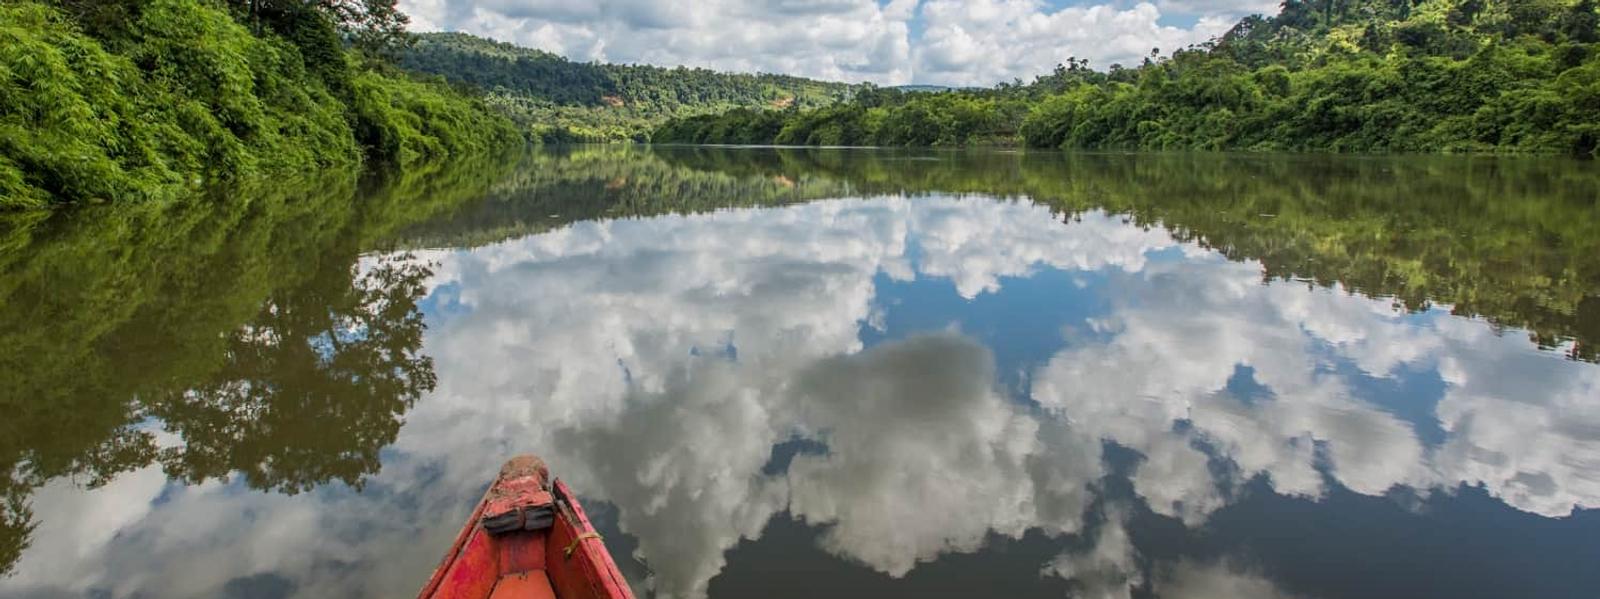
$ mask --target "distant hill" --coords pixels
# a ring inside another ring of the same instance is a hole
[[[723,73],[700,69],[576,62],[555,54],[460,33],[417,33],[414,45],[401,56],[400,64],[406,69],[439,75],[450,81],[480,88],[490,92],[490,102],[550,140],[609,140],[643,138],[651,129],[670,118],[722,112],[737,108],[816,108],[849,98],[857,86],[782,75]]]
[[[939,93],[907,93],[908,88],[860,89],[849,102],[807,111],[731,110],[721,115],[675,119],[654,130],[652,142],[807,145],[953,146],[988,145],[1101,150],[1215,150],[1373,152],[1474,152],[1564,154],[1600,159],[1600,0],[1283,0],[1278,15],[1245,17],[1220,37],[1161,56],[1157,51],[1136,65],[1108,65],[1104,72],[1090,68],[1087,60],[1072,58],[1030,83],[1003,83],[988,89],[960,89]]]
[[[954,91],[958,89],[953,87],[948,86],[920,84],[905,85],[893,86],[889,89],[893,89],[908,93],[917,92],[936,93]]]

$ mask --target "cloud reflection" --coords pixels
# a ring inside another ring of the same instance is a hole
[[[996,392],[994,362],[988,350],[968,338],[947,334],[921,337],[880,345],[856,355],[825,359],[798,374],[790,404],[801,412],[798,419],[828,445],[828,454],[797,456],[789,468],[790,512],[812,524],[829,524],[821,543],[830,552],[849,557],[896,577],[906,574],[917,562],[930,561],[944,553],[976,551],[990,533],[1019,538],[1027,529],[1043,527],[1055,533],[1076,531],[1087,496],[1083,483],[1097,466],[1075,447],[1063,447],[1046,461],[1046,444],[1041,437],[1042,424]]]
[[[1197,527],[1230,502],[1232,488],[1261,476],[1280,494],[1317,499],[1333,483],[1370,496],[1398,487],[1448,492],[1475,485],[1517,509],[1553,517],[1600,504],[1600,369],[1531,350],[1519,335],[1497,336],[1485,324],[1445,315],[1395,313],[1386,302],[1287,284],[1261,285],[1259,265],[1227,261],[1166,234],[1092,214],[1071,225],[1027,202],[939,197],[841,200],[790,207],[585,223],[469,251],[434,251],[414,257],[437,264],[428,283],[426,353],[434,358],[438,387],[414,407],[378,474],[361,494],[337,486],[294,497],[255,493],[236,484],[164,485],[141,470],[94,491],[49,488],[66,499],[37,502],[38,516],[61,534],[40,534],[14,578],[0,582],[5,594],[102,591],[111,596],[206,596],[228,586],[288,580],[284,596],[403,595],[421,581],[496,464],[511,452],[536,451],[587,497],[612,503],[652,575],[644,584],[661,596],[701,597],[739,541],[758,538],[771,518],[792,516],[818,528],[823,550],[896,577],[943,555],[979,551],[993,534],[1017,539],[1031,529],[1089,544],[1040,565],[1042,575],[1069,577],[1090,596],[1127,597],[1137,586],[1167,597],[1286,597],[1264,578],[1217,559],[1148,564],[1125,529],[1126,505],[1103,508],[1104,523],[1088,526],[1111,443],[1143,455],[1128,482],[1150,510]],[[1025,398],[1012,397],[998,385],[992,351],[961,331],[929,331],[865,348],[859,332],[895,306],[875,305],[878,278],[948,280],[959,298],[1005,292],[1005,281],[1047,269],[1106,273],[1093,289],[1109,308],[1091,318],[1092,336],[1065,335],[1034,373]],[[1427,416],[1446,432],[1442,443],[1426,443],[1411,420],[1368,388],[1410,370],[1436,372],[1445,389]],[[775,445],[794,438],[814,440],[827,451],[795,456],[784,472],[766,471]],[[89,502],[108,519],[98,526],[68,527]]]

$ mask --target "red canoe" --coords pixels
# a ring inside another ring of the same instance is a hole
[[[630,589],[570,489],[561,480],[551,482],[546,465],[537,457],[522,455],[508,461],[453,543],[448,553],[419,595],[419,599],[634,599]]]

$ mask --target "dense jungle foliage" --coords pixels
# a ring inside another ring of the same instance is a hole
[[[503,109],[546,141],[606,141],[647,139],[650,130],[671,118],[716,113],[736,108],[813,108],[831,104],[848,96],[853,86],[774,74],[732,74],[700,69],[574,62],[554,54],[459,33],[420,33],[401,56],[400,65],[411,70],[432,74],[489,91],[491,104]]]
[[[509,120],[492,112],[481,100],[389,67],[383,59],[405,40],[403,15],[394,10],[393,0],[326,0],[310,3],[287,0],[22,0],[0,3],[0,210],[36,208],[67,202],[134,202],[175,198],[212,182],[379,162],[406,166],[421,160],[477,153],[521,139]]]
[[[1002,145],[1096,149],[1221,149],[1365,152],[1535,152],[1594,156],[1600,146],[1600,24],[1595,0],[1286,0],[1276,17],[1247,17],[1218,39],[1162,57],[1157,52],[1131,69],[1118,64],[1101,73],[1076,58],[1032,82],[947,93],[904,93],[897,90],[863,90],[850,102],[809,110],[732,110],[719,115],[676,119],[654,130],[652,141],[664,143],[728,143],[923,146]]]

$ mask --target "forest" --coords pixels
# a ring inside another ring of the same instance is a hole
[[[384,163],[404,167],[423,161],[477,154],[524,138],[511,122],[474,93],[453,88],[441,80],[408,74],[393,66],[394,54],[407,42],[406,19],[391,0],[323,0],[311,3],[290,0],[10,0],[0,5],[0,210],[38,209],[61,204],[168,200],[191,195],[198,188],[274,175]]]
[[[696,68],[574,62],[555,54],[459,33],[424,33],[414,35],[414,42],[403,51],[399,64],[409,70],[438,75],[488,92],[490,101],[542,139],[549,142],[647,140],[651,130],[672,118],[720,113],[731,109],[816,108],[832,104],[849,96],[855,86],[784,75],[722,73]]]
[[[1277,16],[1245,18],[1219,38],[1163,56],[1157,48],[1139,65],[1109,65],[1103,72],[1076,58],[1029,83],[1017,81],[986,89],[926,93],[864,87],[850,101],[813,109],[736,109],[717,114],[674,119],[653,131],[653,143],[921,146],[1025,146],[1037,148],[1377,152],[1513,152],[1595,156],[1600,144],[1600,24],[1594,0],[1286,0]]]

